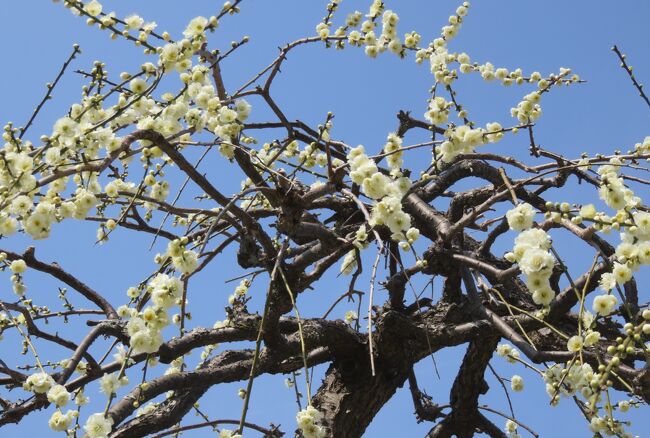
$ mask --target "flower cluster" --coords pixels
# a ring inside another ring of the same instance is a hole
[[[431,124],[435,125],[439,125],[447,122],[449,114],[449,109],[452,105],[451,102],[447,102],[443,97],[439,96],[430,99],[428,109],[424,116]]]
[[[520,354],[518,350],[507,344],[499,344],[496,351],[498,356],[506,358],[509,363],[514,363],[519,360]]]
[[[50,418],[48,422],[48,426],[54,431],[66,432],[69,428],[72,422],[77,418],[79,414],[77,410],[68,410],[65,414],[60,410],[56,410]]]
[[[521,438],[521,436],[518,432],[518,425],[515,421],[508,419],[505,424],[505,430],[507,434],[510,438]]]
[[[324,415],[310,405],[306,408],[296,414],[296,419],[298,427],[304,436],[306,438],[325,438],[327,435],[326,429],[322,426],[318,424]]]
[[[345,322],[350,325],[351,325],[356,321],[358,320],[358,315],[355,311],[351,310],[347,311],[346,312],[344,318]]]
[[[548,306],[555,296],[555,292],[551,287],[549,281],[556,260],[549,251],[551,244],[550,236],[542,229],[532,228],[535,212],[531,205],[524,203],[507,212],[506,218],[510,228],[522,232],[515,238],[515,245],[512,252],[506,254],[506,259],[518,263],[520,269],[526,276],[526,284],[532,295],[533,301],[539,305]]]
[[[578,351],[585,347],[590,347],[599,343],[601,336],[600,332],[594,329],[595,315],[588,311],[584,310],[583,309],[581,321],[582,319],[583,332],[571,338],[567,342],[567,348],[571,351]]]
[[[26,262],[21,259],[17,259],[8,264],[9,270],[14,274],[11,276],[12,286],[13,292],[20,297],[23,297],[27,288],[23,281],[23,277],[22,274],[26,271],[27,267]],[[1,251],[0,256],[0,262],[4,262],[7,258],[7,254]],[[20,316],[23,317],[22,313]]]
[[[125,386],[130,382],[126,376],[119,376],[119,373],[107,373],[109,374],[104,374],[100,380],[100,386],[101,392],[110,397],[111,395],[116,393],[119,388]]]
[[[532,227],[534,219],[536,213],[533,207],[527,203],[522,203],[507,212],[506,217],[510,229],[518,231],[523,231]]]
[[[159,58],[158,65],[167,71],[175,70],[181,72],[191,67],[193,54],[199,47],[198,45],[195,49],[189,39],[185,39],[174,43],[168,43],[159,49]]]
[[[71,395],[67,390],[65,386],[55,383],[54,379],[47,373],[41,372],[30,375],[23,384],[23,389],[38,394],[45,394],[48,401],[56,406],[57,410],[53,413],[48,422],[49,427],[55,431],[67,431],[70,425],[78,415],[78,410],[69,410],[64,414],[60,408],[64,407],[69,402]]]
[[[165,274],[158,274],[149,282],[148,291],[150,292],[151,298],[156,307],[163,309],[167,309],[175,305],[178,305],[181,297],[182,287],[181,281],[176,277],[172,277]]]
[[[631,432],[624,430],[624,423],[615,421],[610,417],[610,418],[598,416],[593,416],[590,421],[589,428],[592,432],[597,433],[603,432],[606,436],[619,436],[623,438],[636,438]]]
[[[598,170],[601,184],[599,190],[599,197],[611,208],[617,210],[617,214],[613,217],[596,211],[594,206],[583,206],[580,212],[581,218],[594,221],[594,228],[606,231],[624,228],[625,232],[620,232],[621,241],[616,248],[616,260],[613,264],[611,271],[603,274],[600,279],[600,286],[607,294],[618,285],[623,285],[632,279],[634,273],[643,265],[650,265],[650,213],[638,210],[633,212],[641,203],[641,199],[630,189],[626,186],[623,179],[620,175],[620,168],[624,163],[616,157],[611,159],[607,165],[600,166]],[[607,316],[612,312],[617,303],[617,299],[614,295],[606,294],[594,297],[593,308],[600,315]]]
[[[148,307],[142,312],[142,316],[138,316],[131,318],[127,326],[128,333],[130,337],[130,346],[133,353],[155,353],[163,342],[162,336],[160,332],[161,326],[168,324],[167,314],[163,309]]]
[[[599,314],[603,316],[607,316],[611,314],[618,303],[618,300],[615,295],[609,294],[602,294],[595,297],[593,303],[593,310]]]
[[[457,77],[457,70],[449,68],[448,64],[457,59],[456,55],[448,52],[447,44],[458,32],[465,16],[468,14],[469,2],[465,2],[457,8],[456,13],[450,16],[448,20],[448,24],[442,27],[440,37],[433,40],[426,49],[419,49],[416,53],[416,63],[422,63],[425,59],[429,59],[431,72],[434,76],[437,83],[441,83],[445,85],[450,85]],[[466,55],[461,60],[469,63],[469,58],[465,59]]]
[[[193,40],[197,39],[204,42],[206,30],[213,30],[218,26],[217,18],[213,16],[208,19],[208,18],[201,16],[197,16],[191,20],[188,24],[186,28],[183,32],[183,36],[189,39]]]
[[[511,108],[511,116],[517,118],[520,123],[528,123],[533,122],[541,116],[542,112],[539,102],[542,94],[537,90],[526,95],[522,101],[518,103],[517,107]]]
[[[570,397],[579,392],[583,397],[588,398],[592,396],[593,392],[590,384],[595,376],[592,367],[587,363],[582,364],[574,363],[568,368],[558,364],[552,365],[544,374],[544,379],[546,383],[546,390],[549,396],[552,397],[551,403],[555,405],[559,402],[559,396]]]
[[[411,218],[402,208],[401,200],[411,186],[411,181],[406,177],[402,176],[398,170],[393,172],[393,176],[388,176],[379,171],[375,161],[368,157],[363,146],[358,146],[350,151],[347,157],[350,168],[350,177],[355,184],[359,184],[363,193],[375,201],[370,222],[371,226],[385,225],[390,229],[393,239],[397,241],[408,240],[405,234],[411,227]],[[393,146],[386,146],[396,150],[401,143],[396,140],[397,136],[390,134],[389,143]],[[417,237],[415,231],[411,231],[411,240]]]
[[[70,399],[71,395],[63,385],[56,384],[49,389],[47,393],[47,397],[48,401],[54,404],[58,407],[62,407],[66,405]]]
[[[518,375],[513,375],[510,380],[511,385],[511,389],[516,392],[518,392],[523,391],[524,387],[524,383],[522,377]]]
[[[643,141],[635,144],[635,150],[637,154],[650,154],[650,136],[646,136]]]
[[[118,309],[118,314],[129,320],[126,326],[130,339],[130,350],[133,354],[144,353],[155,353],[163,342],[161,330],[169,324],[169,316],[167,310],[172,306],[181,304],[182,282],[176,277],[172,277],[166,274],[158,274],[147,284],[147,290],[154,305],[146,307],[140,312],[135,309],[123,306]],[[128,292],[129,296],[137,296],[137,289],[131,287]]]
[[[170,258],[175,269],[186,275],[195,271],[198,266],[198,255],[195,251],[186,249],[188,242],[187,236],[182,238],[173,240],[168,243],[166,256]]]
[[[111,416],[106,416],[102,413],[97,413],[90,415],[84,426],[84,430],[89,438],[107,438],[109,433],[110,433],[113,425],[113,420]]]
[[[447,139],[440,145],[436,147],[436,155],[440,159],[436,163],[439,168],[453,161],[460,155],[472,153],[477,146],[487,143],[495,143],[503,137],[502,127],[499,123],[495,122],[487,124],[485,129],[481,128],[473,128],[469,125],[453,126],[449,127],[445,132]]]
[[[229,296],[228,302],[232,305],[235,301],[244,299],[252,282],[248,279],[242,279],[239,284],[235,289],[233,294]]]
[[[626,323],[624,327],[627,337],[616,339],[616,345],[607,346],[607,352],[611,357],[608,362],[600,364],[595,371],[590,364],[577,359],[567,364],[555,364],[551,366],[542,374],[546,384],[546,391],[551,398],[551,404],[557,407],[562,397],[581,397],[586,400],[585,406],[590,405],[597,408],[590,413],[590,427],[593,432],[604,432],[608,435],[622,436],[632,438],[632,434],[624,430],[625,423],[614,418],[614,407],[608,396],[603,409],[607,412],[605,417],[598,415],[599,403],[603,402],[601,395],[605,388],[613,386],[610,377],[623,358],[634,351],[633,342],[641,340],[641,333],[650,333],[650,310],[645,309],[642,315],[643,319],[638,325]],[[598,342],[601,334],[592,329],[595,318],[589,311],[583,311],[582,316],[582,324],[585,329],[585,336],[577,335],[568,339],[567,344],[568,350],[575,353]],[[519,360],[519,352],[508,344],[500,344],[497,348],[497,354],[505,358],[512,363]],[[519,376],[513,376],[511,380],[511,388],[516,391],[523,389],[523,382]],[[626,412],[633,404],[626,400],[622,400],[615,407],[621,412]],[[510,434],[516,433],[516,424],[506,424],[506,431]]]
[[[369,57],[374,58],[383,52],[387,50],[396,55],[404,57],[407,49],[415,49],[421,38],[417,32],[413,31],[404,35],[403,42],[398,35],[397,28],[399,17],[396,13],[390,10],[384,10],[384,2],[375,0],[371,5],[365,21],[361,22],[361,13],[357,12],[350,14],[346,20],[346,27],[337,29],[336,36],[344,35],[346,28],[353,28],[361,25],[360,30],[353,30],[348,33],[347,38],[348,43],[353,46],[365,46],[365,52]],[[377,35],[376,30],[377,24],[376,22],[381,14],[381,32]]]
[[[392,174],[396,174],[400,172],[400,169],[403,164],[403,152],[401,148],[402,144],[402,138],[395,133],[390,133],[387,138],[387,142],[384,147],[383,151],[386,156],[387,162]]]
[[[230,106],[222,105],[214,87],[211,82],[208,69],[203,66],[194,66],[190,72],[185,72],[180,75],[181,79],[187,86],[187,101],[178,101],[169,107],[174,107],[173,116],[183,117],[188,126],[197,131],[207,128],[221,139],[219,150],[225,158],[232,159],[234,155],[234,146],[233,141],[241,131],[241,123],[249,117],[252,108],[250,104],[242,99],[237,100]],[[189,108],[190,102],[194,102],[197,107]]]
[[[580,81],[579,76],[574,75],[569,79],[565,79],[571,74],[571,70],[567,68],[560,68],[560,74],[551,74],[548,79],[542,78],[538,72],[534,72],[529,79],[529,83],[537,81],[538,89],[524,96],[523,100],[518,103],[518,105],[510,110],[511,116],[517,118],[520,123],[530,123],[535,121],[541,116],[542,112],[540,104],[541,95],[549,90],[552,85],[558,85],[575,83]],[[524,79],[521,75],[521,70],[517,70],[513,76],[513,73],[508,74],[507,70],[498,68],[494,74],[497,78],[502,79],[506,86],[514,80],[518,83],[524,83]]]
[[[42,394],[47,393],[50,389],[55,383],[54,379],[48,374],[44,372],[41,372],[30,375],[23,384],[23,389],[33,392],[36,394]]]
[[[623,164],[621,160],[617,158],[611,158],[610,164],[599,167],[598,172],[601,184],[598,192],[601,199],[611,208],[615,210],[619,210],[638,206],[640,203],[640,199],[634,195],[633,191],[625,186],[624,180],[619,176],[621,164]]]
[[[551,244],[548,234],[543,230],[532,228],[521,232],[516,238],[513,252],[506,254],[507,259],[517,263],[522,272],[526,275],[526,285],[532,294],[533,301],[539,305],[548,306],[555,296],[555,292],[551,287],[549,282],[555,263],[555,259],[549,251]]]

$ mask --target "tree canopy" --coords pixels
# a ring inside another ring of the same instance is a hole
[[[208,38],[225,21],[247,12],[242,0],[227,1],[216,15],[194,17],[180,35],[172,35],[140,15],[119,16],[97,1],[64,0],[61,5],[101,32],[143,50],[141,69],[114,75],[103,61],[75,72],[86,80],[79,99],[44,133],[35,133],[35,122],[82,49],[76,44],[27,122],[5,124],[0,157],[0,270],[10,275],[13,291],[0,296],[0,329],[4,335],[0,365],[0,426],[29,421],[30,414],[47,408],[50,430],[85,437],[175,436],[183,431],[212,429],[223,438],[246,436],[360,437],[401,386],[409,387],[416,421],[430,423],[429,437],[470,437],[480,433],[493,437],[538,436],[533,425],[518,420],[508,394],[524,390],[524,368],[544,382],[550,405],[572,406],[587,436],[635,436],[625,414],[650,402],[650,311],[642,277],[650,264],[650,210],[646,203],[650,135],[622,148],[573,156],[543,145],[537,130],[547,96],[590,84],[567,66],[547,74],[493,65],[451,45],[472,11],[469,2],[459,3],[436,38],[428,41],[416,30],[400,28],[399,2],[368,1],[363,11],[341,12],[340,0],[330,1],[312,34],[284,44],[252,75],[227,88],[228,63],[251,41],[247,36],[216,48]],[[421,108],[386,108],[395,113],[394,126],[376,126],[386,137],[382,145],[357,145],[336,134],[337,114],[324,110],[317,124],[287,111],[275,87],[294,51],[317,47],[355,52],[358,57],[393,57],[430,71],[430,89],[422,89]],[[117,294],[66,267],[66,242],[61,242],[56,261],[40,257],[37,241],[21,252],[3,244],[25,236],[34,241],[57,238],[55,228],[76,220],[97,226],[96,244],[109,246],[115,234],[136,234],[132,243],[159,250],[137,284]],[[251,420],[257,378],[272,374],[295,393],[296,424],[259,424]],[[517,89],[518,102],[487,120],[477,120],[462,100],[464,81],[473,79],[483,87]],[[448,394],[427,394],[418,382],[437,373],[436,352],[461,346],[464,352]],[[240,418],[226,420],[204,412],[200,401],[211,388],[237,382],[241,388],[228,403],[241,402]],[[650,110],[640,77],[616,45],[612,54],[621,67],[620,87],[632,87]],[[198,278],[225,267],[231,271],[226,286],[195,287]],[[479,399],[489,391],[505,392],[505,409],[484,404]],[[507,155],[495,147],[516,138],[520,150]],[[493,367],[495,360],[510,363],[511,376],[501,376]],[[563,254],[556,239],[576,242],[576,253]],[[87,413],[88,397],[102,399],[103,409]],[[418,376],[415,365],[430,360],[430,373]],[[588,269],[577,272],[571,259],[577,254]],[[216,171],[204,165],[214,159],[224,164]],[[221,316],[200,311],[208,302]],[[5,353],[22,346],[21,358]],[[41,301],[46,289],[57,300]],[[487,385],[487,374],[495,377],[498,385]]]

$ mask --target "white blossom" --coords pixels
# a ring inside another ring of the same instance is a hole
[[[103,413],[95,413],[90,416],[87,420],[84,426],[84,429],[87,434],[89,438],[107,438],[112,428],[113,423],[113,419],[109,416],[105,417]]]
[[[69,428],[71,424],[78,415],[78,411],[74,410],[69,410],[64,414],[61,410],[56,410],[49,419],[48,424],[50,428],[54,431],[61,432],[65,432]]]
[[[44,372],[41,372],[30,375],[23,384],[23,388],[28,391],[31,391],[37,394],[43,394],[49,391],[49,390],[55,383],[53,378],[48,374]]]
[[[531,205],[527,203],[522,203],[517,206],[513,209],[509,210],[506,214],[507,221],[510,228],[514,230],[521,231],[528,229],[532,227],[535,214],[535,211]]]
[[[53,386],[48,390],[47,395],[47,400],[54,404],[58,407],[62,407],[66,405],[70,399],[70,394],[67,390],[65,386],[57,384]]]

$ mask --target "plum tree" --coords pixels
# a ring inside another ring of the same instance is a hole
[[[432,422],[428,437],[511,436],[535,432],[513,415],[478,403],[489,388],[484,377],[495,354],[519,367],[531,369],[544,381],[550,404],[572,403],[594,435],[633,436],[619,414],[650,402],[650,370],[647,365],[650,310],[634,276],[650,263],[650,211],[641,196],[649,181],[643,178],[650,152],[650,135],[624,151],[571,157],[541,146],[534,135],[545,96],[561,87],[589,86],[568,67],[549,74],[506,69],[449,48],[471,8],[467,1],[458,6],[436,39],[425,41],[418,32],[398,33],[399,16],[380,0],[369,1],[368,10],[339,17],[339,0],[331,0],[314,34],[283,45],[274,59],[237,88],[227,89],[223,79],[224,60],[237,57],[248,36],[220,49],[210,48],[207,35],[239,10],[241,0],[227,2],[216,16],[193,18],[177,38],[137,15],[118,17],[96,1],[63,0],[63,5],[98,29],[145,50],[141,70],[112,77],[102,61],[86,72],[82,98],[54,123],[51,133],[28,139],[33,123],[80,49],[76,46],[25,126],[5,125],[0,159],[0,234],[9,242],[17,232],[36,240],[46,239],[59,222],[77,220],[98,224],[96,243],[108,243],[113,233],[132,232],[165,243],[151,270],[119,300],[86,283],[65,268],[65,246],[57,263],[44,261],[32,246],[23,252],[1,249],[0,269],[11,274],[13,292],[0,299],[0,329],[22,345],[30,365],[0,359],[2,391],[0,425],[24,422],[36,410],[49,408],[51,430],[92,437],[166,436],[210,426],[224,438],[259,433],[265,436],[344,437],[360,437],[380,410],[405,383],[409,386],[417,420]],[[335,113],[323,113],[322,123],[310,124],[285,112],[272,87],[294,48],[315,46],[366,52],[359,56],[410,58],[430,69],[432,86],[423,97],[422,117],[401,109],[382,147],[354,146],[335,136]],[[260,426],[247,417],[256,377],[283,374],[297,395],[296,426]],[[508,122],[474,120],[455,92],[466,75],[523,90]],[[193,280],[228,257],[239,266],[223,320],[192,318],[191,297],[206,293],[192,288]],[[419,389],[415,365],[440,350],[467,345],[446,403],[439,404]],[[198,406],[210,387],[241,381],[242,416],[236,420],[211,420]],[[552,238],[562,232],[581,243],[591,267],[579,275],[574,274]],[[57,295],[64,310],[52,310],[32,290],[46,275],[64,286]],[[491,145],[517,135],[528,143],[527,154],[508,156],[493,151]],[[106,401],[104,410],[80,415],[92,383],[97,382]],[[614,52],[639,95],[650,106],[642,86],[616,45]],[[198,169],[203,159],[215,155],[228,165],[228,174]],[[509,379],[496,375],[505,392],[524,390],[524,379],[516,374]],[[333,300],[319,292],[327,275],[341,290]],[[562,199],[563,189],[582,183],[584,199]],[[224,179],[241,181],[240,191],[226,196]],[[301,316],[300,309],[311,301],[323,316]],[[346,301],[355,307],[338,320],[332,311]],[[182,421],[190,411],[202,415],[204,422],[189,425]],[[438,295],[424,293],[436,277],[443,282]],[[320,384],[311,370],[318,365],[328,365]],[[426,135],[426,142],[407,143],[414,132]],[[262,118],[253,119],[256,109],[247,100],[260,102]],[[504,254],[494,249],[497,241],[511,249]],[[501,416],[506,428],[493,423],[494,415]],[[92,307],[77,304],[82,296]]]

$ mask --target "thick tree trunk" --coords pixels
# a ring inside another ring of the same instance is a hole
[[[332,437],[361,437],[369,424],[382,407],[394,394],[398,387],[402,385],[407,377],[407,372],[380,367],[373,378],[367,370],[359,370],[353,371],[349,369],[343,371],[332,364],[314,401],[315,405],[325,414],[325,418],[329,420],[325,425],[330,428]]]

